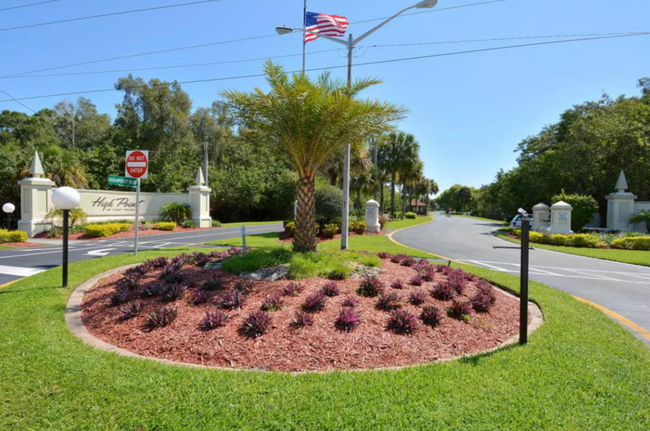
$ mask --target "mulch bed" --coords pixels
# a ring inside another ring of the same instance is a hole
[[[319,290],[328,280],[318,278],[301,280],[304,290],[296,297],[284,297],[284,309],[272,313],[272,327],[267,333],[256,339],[245,338],[237,332],[244,317],[258,309],[266,295],[279,295],[289,281],[255,281],[255,292],[249,295],[240,311],[224,311],[231,317],[226,326],[209,331],[200,331],[198,326],[207,311],[218,311],[214,301],[200,306],[189,306],[187,300],[192,289],[182,299],[167,305],[176,308],[179,316],[168,326],[147,332],[142,329],[149,311],[162,305],[158,299],[142,299],[143,309],[139,316],[123,322],[119,321],[119,307],[110,306],[110,298],[121,274],[115,274],[102,280],[85,295],[82,306],[82,319],[89,332],[104,341],[141,355],[182,362],[229,368],[270,370],[288,372],[309,371],[354,370],[405,366],[447,359],[494,348],[518,333],[518,300],[496,289],[497,301],[489,313],[477,314],[472,310],[470,322],[465,322],[447,317],[435,328],[422,324],[410,335],[401,335],[388,331],[385,327],[389,313],[376,309],[377,298],[365,298],[356,294],[359,278],[352,278],[337,282],[341,290],[340,296],[328,298],[325,310],[314,314],[314,325],[297,330],[290,327],[295,310],[299,310],[306,296]],[[440,301],[427,294],[426,304],[418,307],[408,304],[406,299],[412,290],[419,289],[430,291],[433,284],[446,279],[444,273],[435,273],[435,280],[419,287],[407,285],[407,281],[416,273],[414,269],[384,260],[379,278],[386,284],[386,290],[398,293],[402,299],[402,308],[419,316],[424,305],[437,305],[444,310],[452,301]],[[361,324],[351,332],[339,332],[333,324],[341,309],[341,303],[348,295],[359,300],[356,309],[360,312]],[[224,278],[226,288],[231,288],[240,278],[217,269],[204,269],[186,265],[183,269],[186,285],[196,286],[200,281],[216,277]],[[470,282],[459,299],[465,300],[476,292],[475,282]],[[156,280],[159,269],[141,278],[141,285]],[[388,287],[396,278],[406,281],[402,291]]]
[[[365,236],[384,236],[388,233],[384,231],[379,231],[381,232],[375,233],[366,232],[361,235],[354,232],[349,232],[348,237]],[[317,236],[317,243],[327,242],[328,241],[340,239],[342,238],[342,234],[337,234],[332,237]],[[279,233],[280,242],[287,243],[293,243],[294,239],[287,237],[285,232]]]
[[[127,238],[133,238],[135,234],[134,229],[131,230],[104,237],[90,237],[83,233],[75,233],[69,234],[69,239],[72,240],[89,240],[87,241]],[[186,228],[181,226],[177,226],[174,231],[166,231],[150,228],[144,229],[143,227],[139,232],[139,236],[145,236],[166,234],[173,233],[210,230],[218,228]],[[47,232],[41,232],[34,237],[39,238],[47,238]],[[62,239],[62,235],[58,235],[55,239]]]
[[[43,245],[38,243],[24,242],[7,242],[5,243],[0,243],[0,245],[4,246],[17,247],[15,248],[34,247],[38,247]]]

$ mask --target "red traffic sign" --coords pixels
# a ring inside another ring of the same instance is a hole
[[[136,151],[126,151],[126,160],[125,169],[127,177],[136,178],[147,178],[148,174],[148,151],[134,150]]]

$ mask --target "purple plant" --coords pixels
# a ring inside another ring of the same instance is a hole
[[[326,297],[321,291],[317,291],[307,297],[301,307],[303,311],[310,313],[320,312],[320,311],[324,310],[326,301]]]
[[[207,312],[202,320],[199,325],[199,328],[204,331],[212,330],[224,326],[228,322],[229,316],[221,311],[217,311],[215,312]]]
[[[218,306],[223,309],[234,309],[241,308],[245,301],[245,296],[241,292],[236,290],[223,292],[220,296],[217,301]]]
[[[288,296],[298,296],[299,292],[300,294],[304,288],[304,287],[301,283],[291,282],[283,288],[283,295]]]
[[[462,301],[454,300],[451,305],[447,307],[447,314],[451,317],[456,319],[465,321],[469,321],[472,307],[472,303],[469,301]]]
[[[198,267],[205,267],[210,261],[210,259],[207,254],[199,252],[195,252],[194,254],[193,252],[194,264]]]
[[[158,269],[163,268],[167,265],[168,265],[169,261],[166,257],[159,257],[149,261],[154,269]]]
[[[394,292],[389,292],[381,295],[377,301],[376,305],[378,309],[386,311],[394,310],[400,308],[401,308],[400,297]]]
[[[386,328],[398,334],[412,334],[416,330],[419,325],[419,322],[416,316],[409,312],[405,310],[393,310],[390,314],[386,324]]]
[[[117,288],[114,294],[111,296],[110,301],[111,306],[118,306],[126,303],[135,297],[135,292],[129,289],[123,288]]]
[[[435,298],[439,300],[446,301],[450,300],[457,295],[457,292],[451,284],[447,281],[441,281],[434,286],[430,294]]]
[[[391,256],[391,262],[394,263],[401,263],[402,260],[408,257],[404,254],[399,254]]]
[[[280,296],[274,295],[272,296],[267,296],[263,301],[261,307],[262,310],[271,312],[280,310],[283,308],[284,302]]]
[[[181,263],[181,266],[186,265],[190,265],[194,264],[194,256],[190,254],[183,253],[178,255],[172,259],[172,263]]]
[[[467,280],[463,275],[455,272],[449,274],[447,282],[459,295],[463,293],[467,284]]]
[[[160,300],[164,302],[172,302],[182,298],[185,295],[186,287],[180,284],[173,284],[163,287],[160,293]]]
[[[361,323],[359,313],[352,308],[348,307],[343,307],[335,321],[335,326],[338,330],[343,331],[350,332]]]
[[[228,254],[231,256],[238,255],[243,253],[243,250],[240,248],[235,247],[231,247],[228,251]]]
[[[393,256],[390,253],[386,252],[381,252],[377,253],[377,255],[380,259],[385,260],[385,259],[389,259]]]
[[[433,327],[438,326],[444,317],[444,312],[440,308],[435,305],[431,305],[423,307],[420,317],[424,324]]]
[[[344,307],[355,308],[358,304],[358,300],[354,297],[347,297],[342,301],[341,305]]]
[[[409,303],[413,305],[418,306],[426,302],[427,296],[428,296],[426,292],[421,290],[416,290],[411,292],[408,299]]]
[[[415,286],[421,286],[423,282],[423,281],[422,277],[418,274],[412,276],[409,281],[409,284]]]
[[[359,283],[359,288],[357,289],[357,293],[362,296],[367,297],[375,297],[380,295],[385,289],[384,284],[377,277],[373,276],[365,276]]]
[[[231,255],[227,252],[229,251],[222,251],[216,250],[209,253],[208,252],[208,257],[213,258],[219,259],[223,259],[230,256]]]
[[[188,302],[189,305],[195,306],[208,302],[212,297],[212,293],[208,291],[202,290],[195,290],[190,297],[190,299]]]
[[[244,280],[238,280],[233,287],[233,289],[240,292],[244,295],[248,295],[254,292],[255,290],[255,284],[252,280],[248,280],[242,279]]]
[[[164,287],[164,284],[157,282],[150,282],[145,285],[140,291],[140,298],[159,297]]]
[[[419,273],[423,280],[423,281],[430,282],[434,280],[434,277],[435,269],[432,265],[428,264],[421,265],[421,266],[419,270]]]
[[[129,268],[124,273],[123,278],[128,278],[132,279],[136,281],[145,275],[147,271],[145,266],[143,268],[144,262],[143,264]]]
[[[159,276],[160,279],[167,280],[167,278],[176,275],[178,275],[183,266],[182,262],[176,261],[178,262],[173,262],[166,265],[163,269]]]
[[[445,273],[445,268],[449,268],[445,265],[441,265],[439,264],[437,265],[433,265],[434,270],[438,273]]]
[[[125,321],[135,317],[139,315],[142,309],[142,303],[139,301],[135,301],[125,306],[119,310],[119,316],[118,321]]]
[[[271,325],[271,316],[267,313],[263,311],[252,311],[244,320],[239,330],[240,334],[248,338],[255,338],[259,337],[268,331]]]
[[[488,281],[481,279],[476,282],[476,288],[480,291],[493,291],[493,287]]]
[[[123,289],[133,291],[138,290],[139,286],[139,278],[134,275],[125,275],[118,280],[116,285],[116,289]]]
[[[150,331],[154,330],[154,329],[167,326],[173,322],[177,316],[177,310],[173,308],[169,307],[160,307],[149,312],[147,316],[147,321],[144,325],[144,329]]]
[[[488,312],[491,307],[495,304],[496,300],[496,296],[493,290],[478,290],[470,299],[470,301],[474,310],[480,313],[484,313]]]
[[[400,263],[401,266],[409,267],[413,267],[417,262],[415,258],[410,257],[406,257],[402,259]]]
[[[404,282],[400,279],[396,279],[398,280],[394,280],[391,284],[390,287],[394,289],[398,289],[400,290],[404,288]]]
[[[295,312],[295,313],[290,326],[296,329],[304,328],[306,326],[312,326],[314,322],[313,316],[309,313],[304,312],[300,311]]]
[[[214,278],[203,281],[199,286],[199,289],[205,291],[213,291],[222,290],[224,287],[224,282],[222,278]]]
[[[339,295],[340,294],[340,290],[338,284],[335,282],[332,281],[328,282],[323,286],[321,290],[324,295],[330,297],[334,297]]]

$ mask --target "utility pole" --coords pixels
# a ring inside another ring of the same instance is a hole
[[[304,74],[306,70],[306,43],[305,36],[307,35],[303,35],[303,42],[302,69],[302,73]],[[303,19],[303,29],[306,28],[307,20],[307,0],[304,0]]]

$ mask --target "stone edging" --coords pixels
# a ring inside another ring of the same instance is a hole
[[[81,306],[85,293],[91,289],[100,280],[117,272],[123,271],[139,264],[132,264],[113,269],[100,274],[86,281],[73,290],[68,300],[65,312],[65,322],[72,334],[79,338],[85,343],[99,350],[114,353],[123,356],[148,360],[168,365],[181,366],[194,368],[215,369],[229,371],[245,371],[268,372],[263,370],[250,369],[242,369],[219,367],[173,361],[154,357],[143,356],[110,344],[96,337],[89,332],[84,325],[81,318]],[[288,374],[318,374],[334,372],[351,372],[397,370],[436,363],[448,362],[496,351],[510,345],[515,344],[518,340],[518,333],[500,345],[490,349],[465,355],[425,363],[396,367],[375,368],[363,370],[341,370],[306,372],[281,372]],[[529,335],[543,324],[543,315],[540,308],[534,302],[528,302],[528,310],[531,320],[528,326]],[[519,299],[515,296],[495,286],[504,295]]]

